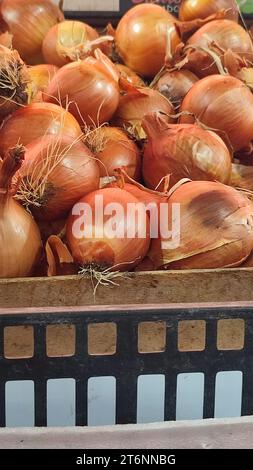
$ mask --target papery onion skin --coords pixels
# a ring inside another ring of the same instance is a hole
[[[0,171],[0,261],[0,278],[10,278],[25,277],[33,274],[33,270],[41,255],[42,247],[39,230],[33,218],[19,203],[14,200],[8,187],[11,183],[8,177],[15,173],[15,165],[18,169],[20,156],[19,149],[17,154],[13,148],[6,157]],[[14,159],[13,171],[7,170],[6,162],[10,157]]]
[[[192,113],[192,115],[182,115],[180,118],[180,123],[194,123],[196,118],[205,125],[214,130],[220,131],[219,134],[225,142],[229,141],[234,150],[239,150],[247,146],[253,138],[253,97],[248,87],[239,80],[233,77],[228,76],[212,75],[197,82],[191,89],[184,99],[180,111],[185,112]]]
[[[153,113],[145,116],[142,124],[148,137],[148,141],[144,148],[143,169],[143,174],[144,180],[147,186],[152,189],[160,188],[160,185],[166,175],[170,175],[170,181],[171,187],[183,178],[190,178],[191,180],[214,181],[219,181],[222,183],[228,183],[230,178],[231,170],[231,156],[228,149],[220,137],[213,132],[204,129],[196,125],[185,124],[167,124],[165,120],[158,114]]]
[[[87,147],[81,142],[65,136],[46,136],[30,143],[26,148],[25,160],[24,164],[19,172],[19,188],[17,194],[20,201],[28,206],[37,220],[55,221],[66,216],[75,203],[83,196],[99,188],[100,173],[98,165],[94,157]]]
[[[139,149],[133,140],[129,138],[123,130],[113,127],[103,126],[97,130],[97,137],[98,149],[94,148],[94,152],[99,161],[100,175],[102,177],[111,176],[115,176],[115,171],[117,168],[124,167],[129,176],[138,181],[141,179],[141,154]],[[100,142],[100,148],[98,147]]]
[[[157,269],[203,269],[224,268],[240,266],[251,253],[253,244],[253,206],[251,201],[235,189],[215,182],[204,182],[189,182],[176,189],[169,201],[170,205],[180,204],[180,235],[177,228],[177,233],[181,241],[173,247],[168,247],[163,243],[168,240],[162,239],[154,239],[148,256],[154,264]]]
[[[120,95],[118,82],[107,67],[102,61],[90,57],[83,61],[79,61],[66,65],[60,69],[53,79],[44,95],[45,102],[60,102],[63,107],[69,102],[68,109],[75,117],[81,125],[99,125],[109,121],[113,116],[118,106]],[[110,63],[113,73],[116,74],[114,68],[114,64]],[[110,61],[104,56],[102,60],[107,59],[109,64]]]
[[[117,126],[126,128],[138,140],[146,139],[146,134],[142,127],[142,120],[145,115],[151,112],[160,112],[165,114],[167,122],[175,122],[174,116],[174,108],[171,102],[157,91],[146,87],[144,88],[130,88],[120,99],[118,108],[113,119],[113,123]]]
[[[18,143],[20,143],[25,146],[34,140],[47,134],[57,135],[62,134],[74,138],[80,138],[82,132],[78,123],[73,116],[69,112],[57,105],[49,103],[33,103],[28,106],[20,109],[11,115],[4,123],[0,131],[0,151],[2,155]]]
[[[123,64],[115,64],[116,67],[120,74],[120,77],[122,77],[126,79],[133,85],[137,87],[140,87],[145,86],[145,82],[143,81],[139,75],[138,75],[128,67]]]
[[[58,7],[48,0],[2,0],[0,7],[1,16],[7,26],[9,31],[13,36],[13,47],[18,50],[23,60],[30,65],[37,64],[42,62],[42,42],[49,29],[55,24],[64,20],[64,16]]]
[[[58,70],[58,67],[50,64],[40,64],[38,65],[32,66],[28,69],[28,73],[30,78],[30,82],[28,86],[30,91],[30,102],[38,101],[42,101],[42,94],[46,89],[54,76]]]
[[[116,188],[105,188],[90,194],[82,199],[79,203],[86,203],[92,210],[93,217],[92,226],[94,230],[95,224],[95,204],[96,196],[103,196],[103,209],[109,204],[119,204],[124,211],[124,218],[117,216],[115,222],[114,213],[113,219],[116,224],[123,224],[124,228],[124,238],[108,237],[103,233],[104,227],[106,222],[111,219],[110,215],[104,216],[97,226],[97,228],[102,235],[101,238],[76,238],[74,225],[80,216],[70,215],[67,224],[67,229],[66,234],[67,242],[75,262],[82,266],[88,266],[92,265],[105,269],[109,268],[113,271],[124,271],[131,270],[142,261],[146,254],[150,245],[149,230],[149,222],[144,205],[140,212],[140,219],[141,226],[147,228],[145,238],[127,238],[127,228],[131,227],[138,228],[134,217],[132,218],[127,217],[127,204],[138,204],[138,200],[126,191]]]
[[[155,85],[154,89],[158,91],[171,101],[174,106],[179,106],[184,98],[191,88],[199,79],[195,74],[188,70],[176,70],[170,72],[168,71],[164,73]]]
[[[227,10],[226,18],[231,20],[238,21],[238,7],[236,1],[237,0],[183,0],[180,7],[179,12],[179,19],[182,21],[190,21],[199,18],[206,18],[219,10],[223,9]]]
[[[82,54],[82,50],[87,42],[97,39],[99,36],[96,30],[83,22],[77,21],[64,21],[53,26],[48,32],[43,41],[42,49],[44,60],[48,63],[61,67],[69,63],[69,62],[84,58],[92,54],[93,50],[92,49],[85,54]]]
[[[244,189],[249,191],[253,191],[253,167],[240,164],[233,163],[232,166],[230,185],[236,188],[240,189]]]
[[[142,76],[152,78],[160,71],[164,64],[166,53],[168,35],[170,37],[172,52],[180,42],[180,38],[175,26],[176,18],[171,15],[163,8],[157,5],[147,4],[135,6],[126,13],[120,21],[116,30],[115,40],[117,51],[124,63],[130,68]]]
[[[191,36],[187,43],[188,46],[193,46],[199,48],[203,47],[207,48],[211,47],[212,41],[225,51],[229,49],[240,55],[240,57],[252,61],[253,55],[253,47],[252,40],[248,32],[241,26],[233,21],[221,19],[223,20],[215,20],[208,23],[203,26]],[[189,65],[191,71],[192,71],[202,78],[209,75],[217,73],[217,68],[212,58],[205,53],[199,50],[191,55],[191,59]]]

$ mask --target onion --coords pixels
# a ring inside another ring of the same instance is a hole
[[[79,21],[64,21],[53,26],[49,31],[44,39],[42,48],[44,60],[59,67],[80,59],[84,59],[92,54],[98,45],[102,46],[109,40],[114,39],[110,36],[100,37],[95,29],[84,23]]]
[[[233,163],[232,166],[232,170],[231,174],[230,185],[236,188],[251,191],[253,191],[253,167],[235,163]]]
[[[147,87],[143,88],[138,88],[134,87],[127,81],[122,80],[121,78],[120,83],[125,90],[125,94],[121,96],[118,108],[115,114],[113,121],[115,125],[126,128],[132,136],[133,135],[137,140],[145,139],[146,135],[142,127],[142,120],[145,115],[150,112],[160,112],[166,114],[168,122],[173,122],[174,109],[170,101],[157,91]]]
[[[22,163],[24,156],[24,150],[21,146],[16,148],[11,149],[4,159],[0,171],[0,257],[1,261],[0,266],[0,278],[24,277],[32,274],[34,268],[40,257],[42,246],[39,230],[31,215],[26,212],[24,208],[17,203],[12,197],[11,184],[12,178]]]
[[[99,164],[101,177],[111,176],[115,176],[115,170],[120,167],[124,167],[128,175],[134,179],[140,180],[141,176],[141,158],[140,151],[136,144],[129,138],[125,132],[117,128],[105,126],[101,126],[101,127],[88,131],[85,137],[85,143],[96,156],[101,163]]]
[[[183,99],[194,84],[199,80],[198,77],[188,70],[176,70],[174,71],[168,71],[163,74],[158,80],[155,84],[153,88],[158,91],[166,97],[176,107],[180,105]]]
[[[19,188],[17,194],[18,199],[32,211],[36,219],[43,220],[53,221],[64,217],[81,197],[99,188],[99,181],[100,177],[98,165],[92,154],[86,146],[80,141],[64,136],[47,136],[32,142],[27,146],[24,164],[19,173]]]
[[[14,146],[18,143],[22,143],[22,145],[26,145],[34,140],[47,134],[57,135],[62,134],[75,139],[80,137],[82,133],[79,125],[73,116],[66,110],[56,105],[48,103],[33,103],[28,106],[17,111],[7,119],[0,130],[0,153],[4,154],[8,149]]]
[[[42,94],[46,89],[54,76],[58,70],[56,66],[48,64],[41,64],[39,65],[31,66],[28,71],[30,78],[29,89],[30,97],[30,101],[42,101]]]
[[[193,123],[196,117],[204,124],[210,128],[219,130],[222,138],[226,139],[228,138],[234,150],[239,150],[249,145],[253,137],[253,97],[248,87],[235,77],[214,75],[196,82],[184,99],[180,111],[192,113],[195,117],[188,115],[182,115],[180,119],[180,123]]]
[[[227,268],[241,265],[251,253],[253,246],[253,203],[237,190],[216,182],[204,182],[189,182],[177,188],[170,198],[169,205],[180,204],[180,225],[174,231],[174,247],[169,239],[163,238],[153,240],[148,256],[156,268],[171,269],[198,269]],[[166,244],[169,240],[170,245]]]
[[[96,58],[90,57],[82,61],[74,62],[65,66],[60,69],[53,79],[45,93],[45,101],[56,102],[60,102],[63,107],[69,103],[69,110],[81,124],[98,125],[108,121],[112,118],[118,106],[119,100],[118,72],[114,65],[99,49],[95,51]]]
[[[7,30],[5,33],[1,33],[0,36],[0,43],[1,45],[11,49],[12,47],[12,36]],[[0,20],[1,22],[1,18]]]
[[[119,23],[115,34],[116,49],[120,57],[126,65],[139,74],[151,78],[155,76],[163,66],[169,41],[172,53],[180,40],[175,24],[177,20],[163,8],[159,6],[151,4],[145,4],[143,5],[138,5],[128,11],[123,17]]]
[[[6,24],[9,31],[13,36],[13,47],[18,50],[22,58],[26,63],[35,64],[43,62],[41,49],[43,40],[50,28],[55,24],[64,19],[64,16],[58,7],[49,0],[2,0],[0,7],[0,10],[2,18]]]
[[[14,51],[0,45],[0,118],[4,118],[20,106],[22,106],[26,104],[28,100],[28,94],[27,90],[29,78],[26,66],[21,59],[17,51]]]
[[[146,213],[145,206],[141,204],[138,216],[129,217],[128,212],[129,203],[135,211],[139,202],[136,198],[124,190],[116,188],[106,188],[94,192],[83,198],[73,210],[76,215],[72,213],[68,219],[66,236],[67,242],[75,262],[84,267],[94,266],[97,269],[110,269],[110,271],[122,271],[131,270],[142,261],[148,250],[150,242],[148,233],[149,227],[148,217]],[[90,234],[78,233],[80,217],[81,215],[81,226],[83,221],[84,227],[92,229]],[[78,208],[79,204],[86,204],[91,210],[92,216],[91,221],[88,215],[88,209],[84,212]],[[122,228],[122,233],[114,236],[108,229],[108,223],[114,231]],[[139,227],[143,228],[144,238],[138,237],[138,230]],[[132,234],[132,238],[128,236],[130,230]],[[102,198],[100,205],[97,198]],[[119,212],[115,209],[119,207]]]
[[[120,75],[120,77],[125,79],[129,81],[132,85],[136,87],[140,87],[145,86],[145,83],[144,82],[139,75],[138,75],[128,67],[122,64],[115,64],[116,67]]]
[[[205,48],[207,49],[211,47],[213,43],[217,44],[224,52],[229,49],[230,49],[234,52],[239,54],[241,58],[245,58],[252,61],[253,55],[253,47],[252,40],[248,32],[244,28],[233,21],[221,19],[223,20],[215,20],[208,23],[203,26],[196,32],[191,37],[187,42],[188,46],[192,46],[198,49],[196,53],[192,52],[188,66],[194,72],[201,77],[217,73],[217,69],[212,58],[202,50],[202,53],[200,48]],[[224,54],[220,53],[221,57]]]
[[[148,141],[144,149],[143,170],[144,181],[148,187],[154,189],[159,186],[164,177],[170,173],[170,183],[173,185],[185,177],[194,180],[220,181],[222,183],[228,183],[230,178],[231,170],[231,156],[226,146],[220,137],[213,132],[203,129],[196,125],[186,124],[173,124],[169,125],[158,113],[154,113],[145,116],[142,124],[148,137]]]
[[[193,20],[197,18],[205,18],[222,9],[226,9],[226,18],[236,21],[238,21],[238,8],[236,0],[189,0],[183,0],[179,10],[179,19],[182,21],[189,21]]]

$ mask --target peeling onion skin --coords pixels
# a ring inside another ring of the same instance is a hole
[[[82,132],[78,123],[72,115],[72,114],[57,105],[49,103],[33,103],[28,106],[20,109],[11,115],[4,123],[0,131],[0,150],[1,154],[5,154],[8,150],[8,149],[13,147],[18,143],[25,145],[29,144],[32,141],[47,134],[56,135],[62,134],[74,138],[72,139],[80,138]]]
[[[179,10],[179,19],[182,21],[190,21],[195,19],[200,18],[204,19],[222,9],[228,10],[226,14],[226,18],[231,20],[238,21],[238,9],[237,5],[236,0],[183,0]]]
[[[185,177],[192,180],[217,181],[223,183],[229,183],[231,172],[231,156],[228,149],[220,137],[213,132],[203,129],[197,125],[183,124],[179,125],[175,124],[170,125],[157,113],[145,115],[143,122],[143,126],[148,136],[148,140],[144,148],[143,169],[143,176],[147,187],[161,190],[160,185],[166,175],[170,175],[170,185],[172,186]]]
[[[239,80],[230,76],[213,75],[198,81],[191,89],[184,99],[181,106],[180,111],[185,112],[192,113],[192,115],[181,115],[179,123],[194,123],[196,118],[202,123],[210,129],[217,130],[222,138],[225,142],[229,141],[234,151],[247,147],[253,139],[253,96],[248,87]]]
[[[7,26],[9,31],[13,36],[13,47],[18,50],[22,58],[27,64],[34,65],[43,62],[42,53],[42,43],[46,34],[53,25],[64,20],[64,16],[60,9],[49,0],[2,0],[0,7],[1,16]]]
[[[93,265],[104,269],[111,268],[112,271],[125,271],[132,270],[140,263],[147,253],[150,244],[149,231],[149,222],[144,205],[140,212],[141,227],[146,225],[147,229],[145,238],[128,238],[126,234],[126,227],[136,227],[136,223],[133,218],[126,217],[127,212],[126,208],[129,203],[137,204],[139,200],[123,189],[113,188],[106,188],[94,192],[81,199],[78,203],[86,203],[91,207],[93,215],[92,227],[95,228],[95,196],[103,196],[103,207],[111,203],[120,204],[124,211],[124,220],[125,234],[124,238],[107,238],[106,236],[99,238],[87,238],[83,237],[79,239],[74,236],[74,224],[80,216],[70,215],[68,220],[66,233],[67,243],[75,262],[81,266],[88,266]],[[101,231],[105,224],[111,217],[109,215],[104,217],[97,227]],[[117,216],[117,223],[123,223],[123,219]]]
[[[160,71],[164,64],[166,54],[167,36],[168,31],[171,39],[172,51],[180,42],[180,38],[175,26],[176,18],[171,15],[163,8],[157,5],[149,4],[138,5],[130,9],[123,17],[119,23],[116,30],[115,41],[118,54],[126,65],[140,75],[148,78],[152,78]]]
[[[170,198],[169,204],[180,204],[180,243],[173,248],[168,248],[161,243],[167,240],[153,239],[148,258],[153,262],[155,269],[207,269],[237,267],[241,265],[249,256],[253,248],[253,204],[248,198],[235,189],[220,183],[196,181],[183,184],[174,192]]]

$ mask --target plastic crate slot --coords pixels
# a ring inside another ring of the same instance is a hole
[[[203,373],[183,373],[178,375],[177,380],[177,388],[176,411],[176,420],[186,420],[203,419],[204,392],[204,380],[205,378]]]
[[[4,354],[5,358],[10,359],[19,359],[30,358],[34,356],[34,330],[33,326],[27,325],[22,326],[18,326],[8,327],[4,328]]]
[[[113,355],[116,353],[117,345],[117,325],[114,323],[96,323],[88,325],[88,355]]]
[[[242,319],[227,319],[223,320],[219,320],[217,323],[217,350],[241,350],[244,348],[245,334],[245,321]]]
[[[165,376],[160,374],[155,375],[152,374],[148,375],[141,375],[138,377],[137,408],[137,423],[145,423],[160,422],[164,421],[165,411],[164,413],[165,401]]]
[[[180,321],[178,324],[178,350],[181,352],[200,351],[204,351],[206,346],[206,322],[203,320],[194,320],[190,321]]]
[[[108,377],[91,377],[88,381],[88,425],[91,426],[114,425],[116,421],[116,377],[106,376]]]
[[[5,398],[6,420],[6,427],[33,427],[35,422],[34,411],[34,382],[29,380],[24,381],[12,381],[6,382],[5,387]]]
[[[74,325],[48,325],[46,331],[46,335],[47,357],[66,357],[73,356],[75,353],[76,334],[76,330]]]
[[[71,378],[67,379],[52,379],[48,380],[47,385],[47,426],[76,426],[75,394],[76,384],[74,379]]]
[[[157,353],[164,352],[166,348],[166,322],[156,321],[158,322],[143,322],[139,323],[138,328],[138,349],[139,353]]]
[[[243,375],[241,371],[225,371],[217,373],[216,377],[215,398],[215,418],[228,418],[239,417],[241,416],[242,396],[242,385]]]

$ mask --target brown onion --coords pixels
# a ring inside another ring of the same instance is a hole
[[[44,39],[42,48],[44,60],[59,67],[80,59],[82,60],[91,55],[98,46],[102,48],[110,36],[100,37],[96,30],[90,26],[80,21],[64,21],[53,26],[46,35]]]
[[[120,82],[125,90],[125,94],[121,96],[118,108],[115,114],[113,121],[115,125],[126,128],[132,136],[133,135],[137,140],[145,139],[146,135],[142,127],[142,119],[147,113],[154,112],[159,112],[164,113],[167,117],[168,122],[173,122],[174,108],[170,101],[157,91],[147,87],[143,88],[138,88],[134,87],[128,82],[121,79]]]
[[[120,167],[124,167],[124,168],[129,176],[136,180],[140,180],[141,176],[141,157],[139,149],[132,139],[122,130],[117,128],[106,126],[102,126],[89,131],[88,131],[85,137],[85,142],[86,144],[98,159],[101,177],[111,176],[115,176],[115,170]]]
[[[138,217],[128,217],[128,205],[132,204],[134,208],[140,202],[136,198],[126,191],[122,189],[114,188],[105,188],[90,194],[79,201],[78,205],[74,207],[67,223],[67,242],[75,262],[84,267],[88,267],[92,266],[96,269],[108,269],[111,271],[122,271],[131,270],[142,261],[148,251],[150,240],[148,232],[149,228],[149,223],[144,204],[140,208]],[[108,224],[112,224],[116,229],[123,228],[122,237],[112,236],[107,230]],[[79,219],[82,226],[91,228],[91,235],[79,233]],[[91,210],[91,221],[88,215],[88,211],[84,211],[80,208],[80,204],[86,204]],[[143,229],[144,237],[138,237],[138,226]],[[115,214],[114,208],[115,204],[121,208],[120,212]],[[102,211],[102,216],[97,217],[97,205]],[[135,234],[132,238],[127,234],[129,229]],[[101,198],[101,204],[98,203],[96,198]],[[107,208],[107,216],[105,213]]]
[[[170,174],[170,182],[172,186],[185,177],[192,180],[213,181],[219,181],[222,183],[228,183],[230,178],[231,170],[231,156],[228,149],[220,137],[213,132],[203,129],[196,125],[185,124],[168,124],[158,113],[154,113],[145,116],[142,124],[148,138],[148,141],[144,149],[143,170],[144,181],[149,188],[156,189],[161,183],[166,175]]]
[[[30,78],[30,82],[28,86],[29,90],[30,97],[30,101],[42,101],[42,94],[46,89],[54,76],[58,70],[58,67],[48,64],[40,64],[38,65],[32,66],[28,69],[28,73]]]
[[[49,0],[2,0],[0,10],[2,18],[6,24],[9,31],[13,36],[13,47],[18,50],[23,60],[29,64],[36,64],[42,62],[42,42],[49,29],[55,24],[64,19],[64,16],[60,9]]]
[[[183,101],[181,108],[182,112],[192,113],[192,115],[182,115],[180,119],[180,123],[191,123],[195,122],[195,118],[210,128],[220,131],[219,135],[226,141],[228,139],[234,150],[239,150],[248,145],[253,138],[253,97],[248,87],[239,80],[233,77],[214,75],[205,78],[197,82],[191,89]]]
[[[80,138],[82,132],[78,123],[73,116],[69,112],[57,105],[49,103],[33,103],[28,106],[20,109],[11,115],[4,123],[0,131],[0,153],[4,154],[8,149],[14,146],[18,143],[25,145],[29,144],[30,142],[47,134],[57,135],[61,134],[74,138],[72,139]]]
[[[19,188],[17,194],[18,199],[27,207],[32,211],[36,219],[43,220],[53,221],[64,217],[81,197],[99,188],[99,181],[100,177],[98,165],[94,157],[87,147],[80,141],[64,136],[46,136],[28,144],[26,150],[25,161],[19,173]]]
[[[17,51],[9,49],[1,45],[0,46],[0,118],[4,118],[21,106],[24,106],[28,101],[28,87],[29,77],[27,68],[21,59]]]
[[[118,81],[118,72],[114,65],[99,49],[95,51],[96,58],[90,57],[83,61],[79,61],[66,65],[60,69],[51,82],[44,95],[45,101],[52,102],[60,102],[62,106],[69,105],[68,109],[76,118],[82,124],[94,125],[99,125],[110,120],[113,116],[118,106],[120,95]]]
[[[198,181],[186,183],[177,188],[170,198],[169,205],[179,204],[180,210],[180,223],[174,231],[174,247],[168,238],[162,238],[153,240],[148,256],[156,268],[171,269],[201,269],[224,268],[239,266],[247,259],[253,248],[253,205],[251,201],[237,190],[219,183]]]
[[[153,88],[158,91],[171,101],[174,106],[179,106],[184,98],[191,88],[199,79],[198,77],[188,70],[176,70],[174,71],[167,71],[160,77],[156,83]]]
[[[226,9],[226,18],[231,20],[238,21],[238,7],[236,1],[237,0],[183,0],[180,7],[179,12],[179,19],[182,21],[189,21],[193,20],[197,18],[206,18],[216,12],[222,9]]]
[[[176,18],[171,15],[163,8],[157,5],[148,4],[138,5],[128,11],[123,17],[119,23],[116,32],[115,39],[117,51],[124,63],[130,68],[139,74],[151,78],[155,76],[163,66],[169,42],[171,47],[172,52],[180,41],[179,35],[175,26]]]
[[[31,275],[36,264],[39,260],[42,249],[42,245],[39,230],[31,215],[17,202],[13,198],[13,192],[11,188],[11,182],[14,175],[22,163],[24,156],[24,150],[21,146],[16,148],[11,149],[4,159],[0,171],[0,265],[0,278],[4,278],[25,277]]]
[[[248,191],[253,191],[253,168],[252,166],[248,166],[236,163],[233,163],[232,166],[230,185],[239,189],[250,190]]]

